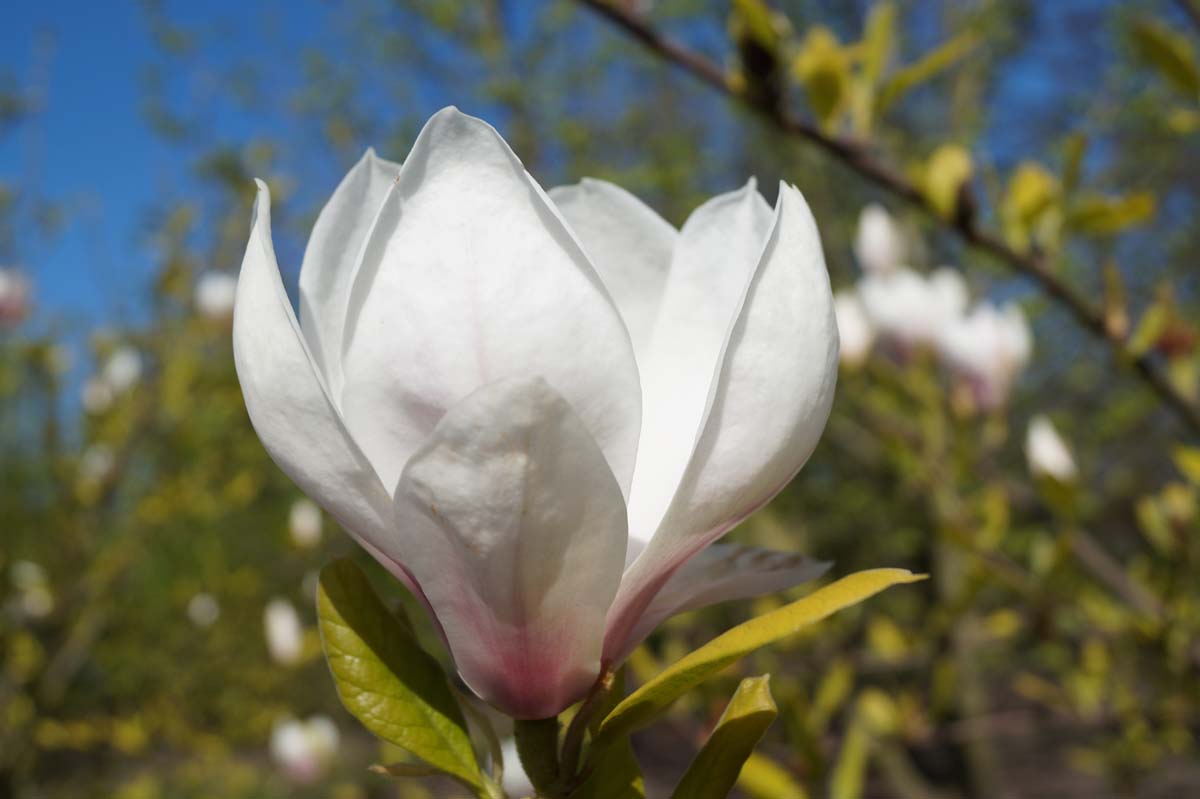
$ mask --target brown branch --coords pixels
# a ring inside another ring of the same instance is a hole
[[[970,214],[958,214],[950,221],[936,212],[922,191],[901,173],[876,158],[862,142],[826,133],[809,121],[773,107],[760,104],[738,91],[728,80],[720,64],[661,33],[637,13],[605,0],[577,0],[624,31],[654,53],[761,116],[781,132],[814,145],[872,183],[940,221],[972,247],[993,257],[1017,273],[1033,280],[1056,302],[1065,307],[1083,328],[1106,343],[1119,361],[1127,361],[1138,375],[1193,433],[1200,434],[1200,409],[1176,388],[1148,353],[1133,355],[1128,352],[1124,335],[1109,329],[1103,311],[1052,271],[1044,255],[1038,252],[1022,253],[1012,248],[993,232],[979,228]]]

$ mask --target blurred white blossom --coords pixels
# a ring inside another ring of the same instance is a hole
[[[276,722],[273,727],[270,740],[271,756],[281,768],[289,780],[299,784],[310,784],[320,779],[327,772],[337,752],[340,740],[338,729],[332,720],[323,715],[315,715],[306,720],[284,719]]]
[[[888,211],[880,204],[872,203],[864,207],[860,214],[854,245],[854,252],[864,273],[871,275],[883,275],[899,269],[906,256],[906,252],[901,231]]]
[[[994,409],[1006,403],[1016,378],[1028,363],[1032,353],[1032,336],[1026,319],[1018,306],[1011,304],[1001,309],[986,301],[977,304],[970,314],[948,326],[939,340],[939,349],[949,367],[968,381],[974,391],[976,401],[983,409]]]
[[[219,603],[213,595],[205,592],[194,594],[189,601],[187,607],[187,614],[192,623],[199,627],[209,627],[219,619],[220,613]]]
[[[133,387],[141,378],[143,367],[142,356],[134,347],[126,345],[121,347],[109,356],[101,372],[102,377],[114,394],[121,394]]]
[[[520,760],[515,739],[509,738],[502,741],[501,748],[503,772],[502,787],[506,795],[512,799],[519,799],[535,795],[535,790]]]
[[[275,598],[268,603],[264,612],[264,629],[267,648],[272,658],[281,665],[290,666],[299,662],[303,653],[303,630],[298,613],[290,602],[281,598]]]
[[[86,448],[80,458],[79,465],[79,474],[82,479],[92,482],[98,482],[108,478],[115,466],[115,457],[111,448],[104,444],[93,444]]]
[[[17,591],[17,603],[20,610],[25,616],[36,619],[44,618],[53,611],[55,603],[44,569],[37,562],[26,560],[15,560],[10,567],[10,578]]]
[[[302,548],[310,548],[315,546],[320,542],[322,534],[322,516],[319,507],[308,499],[299,499],[292,504],[289,515],[289,529],[292,540],[296,545]]]
[[[960,320],[968,302],[967,290],[964,281],[957,271],[943,267],[927,276],[906,268],[901,268],[887,274],[866,276],[859,284],[858,293],[867,317],[879,336],[905,348],[936,345],[946,329]]]
[[[113,390],[102,377],[94,376],[85,381],[81,393],[81,401],[84,409],[87,413],[95,415],[104,413],[111,408],[114,398]]]
[[[835,293],[835,312],[839,332],[840,348],[839,352],[842,363],[852,367],[859,365],[867,358],[874,340],[874,330],[858,296],[854,291],[843,290]]]
[[[216,320],[226,320],[232,317],[237,285],[237,279],[235,275],[225,272],[210,271],[203,274],[198,279],[195,287],[194,302],[199,313],[208,318]]]
[[[12,268],[0,268],[0,326],[14,325],[24,319],[30,310],[32,290],[31,282],[25,275]]]
[[[1031,420],[1027,430],[1025,445],[1025,452],[1030,472],[1036,476],[1048,476],[1063,482],[1072,482],[1077,475],[1077,468],[1070,448],[1049,419],[1043,415],[1038,415]]]

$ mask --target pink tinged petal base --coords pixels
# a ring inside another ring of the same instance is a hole
[[[347,424],[387,485],[395,485],[406,460],[424,441],[447,410],[478,387],[500,379],[542,377],[568,400],[604,453],[624,493],[630,484],[640,428],[641,400],[637,367],[628,333],[600,278],[556,209],[493,128],[452,108],[434,115],[418,137],[376,219],[351,289],[343,345],[345,385],[341,405]]]
[[[614,653],[612,662],[621,662],[660,624],[671,616],[722,602],[750,598],[780,591],[817,578],[826,572],[831,564],[815,560],[799,553],[783,552],[733,544],[715,544],[692,557],[668,579],[649,604],[626,639],[622,649]]]
[[[552,717],[584,695],[598,675],[605,617],[621,577],[626,543],[626,513],[621,491],[601,451],[572,407],[544,379],[506,379],[484,386],[451,408],[405,468],[395,496],[395,512],[407,564],[424,588],[445,633],[458,670],[468,685],[482,698],[517,719]]]
[[[776,208],[775,221],[761,259],[744,296],[740,311],[726,343],[698,441],[670,506],[656,534],[626,574],[610,615],[605,646],[606,662],[625,650],[640,617],[666,582],[693,556],[769,501],[794,477],[813,451],[826,422],[832,403],[837,374],[838,340],[833,300],[815,221],[799,190],[783,183]]]
[[[259,182],[251,233],[238,282],[233,328],[233,344],[236,369],[252,425],[274,462],[308,495],[313,498],[422,601],[425,595],[396,559],[398,539],[393,530],[391,498],[372,467],[347,432],[324,387],[323,380],[306,345],[280,277],[270,232],[270,195],[265,183]]]

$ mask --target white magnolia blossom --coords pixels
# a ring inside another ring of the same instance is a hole
[[[0,268],[0,327],[14,325],[24,319],[27,315],[31,306],[32,288],[31,282],[23,273],[11,268]]]
[[[301,548],[310,548],[315,546],[320,542],[322,535],[322,516],[319,507],[309,500],[305,499],[299,499],[292,504],[289,514],[289,530],[292,541]]]
[[[871,203],[864,207],[860,214],[854,245],[855,255],[864,273],[870,275],[884,275],[895,271],[900,268],[907,255],[903,234],[888,211],[882,206],[876,203]]]
[[[225,320],[231,318],[236,294],[237,280],[235,275],[225,272],[210,271],[203,274],[197,279],[194,295],[195,306],[200,314],[213,320]]]
[[[835,293],[835,310],[840,342],[840,360],[847,365],[853,367],[863,363],[869,354],[874,340],[874,330],[858,296],[854,291],[844,290]]]
[[[829,282],[815,222],[798,189],[782,183],[774,210],[750,184],[702,204],[678,231],[630,193],[598,179],[544,192],[493,128],[479,120],[446,108],[427,122],[402,167],[367,153],[345,178],[315,224],[300,274],[298,322],[283,286],[271,239],[269,190],[262,182],[239,282],[233,334],[237,369],[250,417],[268,452],[284,471],[418,597],[435,617],[463,680],[481,697],[516,718],[549,718],[582,697],[604,667],[616,666],[660,621],[682,610],[776,590],[810,579],[825,567],[799,555],[711,545],[781,490],[808,459],[826,423],[837,377],[838,341]]]
[[[133,387],[140,380],[143,370],[142,356],[138,350],[131,346],[126,345],[119,348],[108,357],[101,371],[102,378],[113,393],[117,395],[121,394]]]
[[[979,406],[985,409],[995,409],[1006,402],[1016,378],[1028,363],[1032,353],[1032,335],[1025,317],[1018,306],[1011,304],[1001,309],[987,301],[977,304],[971,313],[949,325],[943,332],[939,341],[939,349],[948,366],[970,382]]]
[[[33,561],[25,560],[15,560],[10,567],[10,578],[17,591],[17,606],[22,614],[33,619],[40,619],[49,615],[55,607],[55,601],[45,571],[41,565]]]
[[[80,458],[78,469],[80,477],[86,481],[97,482],[104,480],[110,476],[116,464],[115,455],[111,447],[102,443],[96,443],[89,446],[85,449]]]
[[[299,616],[294,606],[287,599],[277,598],[269,602],[264,611],[264,630],[267,647],[272,658],[281,665],[289,666],[297,664],[301,659],[303,654],[304,632]]]
[[[967,288],[960,274],[952,269],[943,266],[927,276],[907,268],[901,268],[883,275],[868,275],[858,283],[858,293],[867,317],[878,335],[906,349],[923,346],[931,347],[937,344],[946,328],[961,319],[968,302]]]
[[[270,754],[290,781],[300,784],[310,784],[324,776],[336,756],[340,741],[338,729],[331,719],[323,715],[314,715],[307,720],[285,719],[276,722],[273,726],[270,739]]]
[[[1077,467],[1070,448],[1049,419],[1043,415],[1038,415],[1031,420],[1027,430],[1025,445],[1025,452],[1030,472],[1036,476],[1048,476],[1063,482],[1071,482],[1077,477]]]
[[[202,628],[208,627],[215,623],[220,617],[220,606],[217,600],[212,594],[205,592],[200,592],[191,597],[187,606],[187,615],[193,624]]]
[[[521,799],[535,796],[536,791],[521,762],[514,738],[507,738],[501,744],[502,766],[503,770],[502,787],[505,795],[514,799]]]
[[[87,413],[95,415],[104,413],[112,407],[114,396],[112,389],[102,377],[94,376],[89,378],[84,382],[81,392],[81,401],[84,409]]]

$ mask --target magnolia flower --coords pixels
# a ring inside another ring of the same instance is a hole
[[[282,469],[419,598],[435,618],[462,678],[481,697],[515,718],[552,717],[584,695],[603,669],[614,667],[666,616],[715,602],[778,590],[813,577],[824,568],[801,556],[710,545],[779,492],[808,459],[828,418],[839,352],[829,282],[814,220],[798,189],[782,184],[774,211],[751,184],[701,205],[679,231],[615,184],[591,180],[545,193],[490,125],[447,108],[428,121],[402,167],[367,153],[344,180],[316,222],[300,273],[299,323],[282,284],[271,241],[269,193],[262,182],[239,283],[233,334],[236,364],[249,415],[267,450]]]
[[[114,398],[113,392],[106,381],[99,377],[93,376],[85,381],[81,391],[81,402],[85,411],[90,414],[102,414],[111,408]]]
[[[54,609],[55,601],[45,572],[41,565],[33,561],[25,560],[15,560],[10,567],[10,578],[18,593],[17,606],[24,615],[33,619],[40,619],[49,615]]]
[[[212,594],[201,592],[192,596],[187,605],[187,615],[194,625],[202,628],[212,626],[220,617],[220,607],[218,602]]]
[[[119,395],[130,389],[140,380],[143,369],[142,356],[136,349],[127,345],[119,348],[109,356],[101,371],[101,376],[105,383],[114,395]]]
[[[292,541],[301,548],[311,548],[319,543],[322,535],[322,518],[320,508],[308,500],[303,499],[293,502],[289,514],[289,530]]]
[[[194,300],[197,309],[201,315],[214,320],[227,320],[232,316],[237,284],[237,276],[224,272],[209,271],[203,274],[198,279],[195,287]]]
[[[273,726],[270,739],[270,750],[272,758],[280,765],[288,779],[299,784],[310,784],[321,778],[329,768],[337,752],[340,740],[338,729],[332,720],[323,715],[315,715],[304,721],[286,719],[276,722]]]
[[[15,325],[26,317],[30,308],[32,289],[29,279],[21,273],[12,268],[0,268],[0,326]]]
[[[507,737],[501,744],[502,765],[503,771],[502,788],[506,796],[516,799],[535,796],[536,790],[521,763],[515,740]]]
[[[883,275],[870,275],[859,281],[858,292],[867,317],[879,335],[906,349],[922,346],[934,346],[939,340],[944,330],[960,318],[966,309],[968,298],[966,286],[960,274],[952,269],[943,267],[926,276],[909,269],[901,268]]]
[[[854,245],[854,252],[864,273],[872,275],[882,275],[898,270],[907,255],[902,233],[887,210],[879,204],[871,203],[864,207],[860,214]]]
[[[1062,482],[1071,482],[1077,477],[1077,468],[1070,449],[1049,419],[1043,415],[1038,415],[1031,420],[1027,432],[1025,443],[1025,452],[1029,468],[1033,475],[1050,477]]]
[[[1027,322],[1019,307],[1014,304],[1000,310],[987,301],[977,305],[971,313],[945,328],[939,340],[939,350],[949,367],[967,379],[973,390],[979,406],[985,409],[995,409],[1006,401],[1017,376],[1028,363],[1031,356],[1032,338]]]
[[[264,611],[264,630],[267,647],[272,658],[281,665],[290,666],[299,662],[303,654],[303,629],[297,611],[291,603],[281,597],[269,601]]]
[[[843,363],[851,367],[859,366],[869,354],[874,338],[874,331],[858,296],[854,291],[843,290],[835,293],[835,312],[840,344],[840,358]]]

